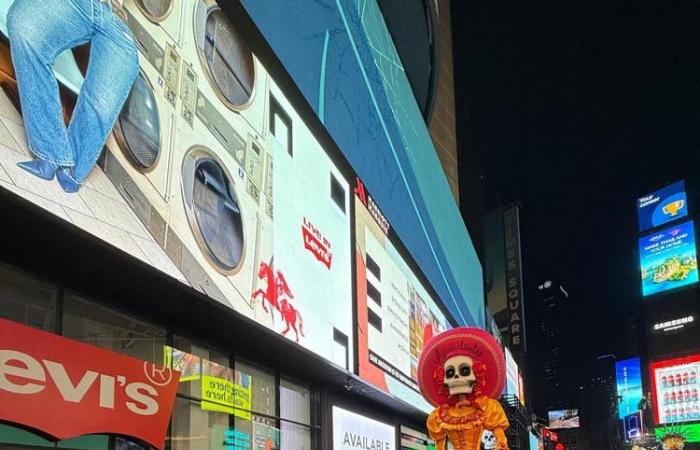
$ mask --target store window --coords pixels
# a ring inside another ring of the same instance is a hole
[[[280,418],[281,450],[309,450],[311,447],[311,428],[310,430],[311,412],[310,391],[307,387],[282,378],[280,381]]]
[[[163,350],[166,343],[166,333],[164,329],[128,315],[94,303],[74,294],[69,293],[65,295],[63,322],[63,335],[95,346],[131,356],[138,359],[159,363],[163,362]]]
[[[52,332],[55,331],[55,322],[56,306],[58,295],[58,289],[54,286],[27,275],[9,266],[0,265],[0,317],[26,325]]]

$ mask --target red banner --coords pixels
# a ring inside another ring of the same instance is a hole
[[[130,357],[95,347],[9,321],[0,319],[0,419],[37,430],[60,440],[87,434],[117,434],[135,438],[162,450],[178,386],[179,372]]]

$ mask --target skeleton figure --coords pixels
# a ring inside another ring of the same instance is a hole
[[[495,435],[489,430],[484,430],[482,435],[481,442],[481,450],[491,450],[496,449],[497,443]]]
[[[444,363],[444,373],[445,371],[444,383],[448,388],[451,396],[471,394],[476,383],[476,377],[473,371],[473,361],[470,357],[462,355],[458,355],[450,358]]]

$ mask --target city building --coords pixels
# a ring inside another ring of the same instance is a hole
[[[10,378],[0,391],[0,401],[15,408],[0,408],[0,450],[55,448],[105,450],[160,448],[179,450],[277,448],[285,450],[345,449],[371,445],[392,450],[415,437],[425,440],[425,416],[431,408],[418,392],[414,371],[427,335],[455,326],[485,326],[482,266],[454,198],[454,183],[436,151],[420,103],[409,83],[378,3],[264,1],[217,2],[213,0],[161,1],[126,0],[113,18],[124,17],[138,45],[140,73],[97,165],[78,194],[65,194],[55,181],[39,181],[15,165],[31,156],[12,84],[3,84],[8,95],[0,95],[0,237],[0,344],[11,345],[0,363]],[[84,51],[59,55],[55,68],[68,116],[83,80],[86,63]],[[101,2],[106,14],[119,2]],[[162,429],[160,437],[146,432]]]

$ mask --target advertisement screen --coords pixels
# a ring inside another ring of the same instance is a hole
[[[668,428],[664,427],[657,427],[655,430],[656,439],[660,439],[664,436],[670,432],[680,433],[685,438],[686,442],[693,443],[700,443],[700,423],[696,423],[692,424],[678,424]]]
[[[667,228],[652,235],[641,238],[639,244],[642,285],[643,296],[646,296],[693,284],[698,282],[698,273],[693,220]]]
[[[400,428],[401,445],[400,450],[434,450],[436,446],[435,442],[431,439],[426,434],[402,425]]]
[[[523,376],[520,372],[518,375],[518,388],[519,386],[518,393],[519,391],[518,397],[520,401],[520,403],[524,406],[526,406],[525,397],[525,388]]]
[[[688,214],[688,208],[684,181],[679,181],[638,199],[637,204],[637,209],[639,224],[639,230],[644,231],[687,216]]]
[[[639,438],[643,435],[643,423],[641,415],[641,411],[637,411],[633,413],[628,415],[623,418],[623,422],[625,435],[625,440],[628,441]]]
[[[368,192],[356,188],[356,192],[361,193],[356,201],[357,291],[359,366],[359,376],[381,389],[395,395],[427,412],[433,410],[419,392],[416,376],[419,356],[425,342],[431,337],[451,327],[445,315],[386,234],[385,222]]]
[[[699,397],[700,387],[700,354],[691,356],[669,360],[654,362],[650,365],[654,411],[656,423],[661,425],[700,421],[700,401]]]
[[[580,424],[579,418],[578,409],[567,409],[565,410],[556,410],[548,412],[549,424],[549,428],[554,429],[566,429],[579,428]]]
[[[16,92],[0,93],[0,186],[191,287],[348,370],[353,367],[352,263],[350,174],[340,172],[338,163],[343,157],[323,148],[239,32],[213,1],[176,2],[177,11],[156,22],[134,2],[124,2],[127,24],[138,41],[138,72],[112,132],[95,137],[90,149],[96,162],[84,160],[71,174],[82,184],[75,193],[65,192],[65,176],[46,181],[17,165],[34,159],[25,131],[26,120],[19,113]],[[79,68],[87,61],[69,51],[60,55],[54,68],[61,85],[62,98],[74,99],[84,80]],[[6,34],[6,10],[11,2],[1,2],[0,29]],[[63,106],[66,119],[72,111],[70,100]]]
[[[333,450],[354,450],[359,448],[383,450],[392,450],[396,448],[396,429],[392,426],[366,417],[335,406],[332,407],[333,422]]]
[[[505,350],[506,368],[506,394],[514,396],[518,398],[520,394],[519,385],[519,371],[518,366],[514,359],[510,351],[506,346]]]
[[[619,414],[619,418],[622,419],[638,410],[638,405],[642,398],[643,392],[641,373],[640,359],[638,357],[616,362],[616,377],[617,395],[620,400],[618,408]]]
[[[530,432],[529,435],[529,450],[539,450],[539,441],[538,437],[534,434]]]

